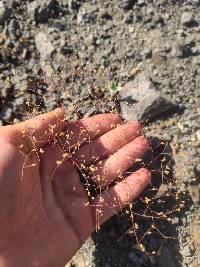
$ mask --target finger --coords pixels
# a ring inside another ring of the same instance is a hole
[[[122,124],[122,121],[119,115],[113,114],[101,114],[93,117],[86,118],[76,122],[68,122],[65,128],[63,133],[59,136],[58,141],[61,146],[63,149],[73,151],[71,150],[78,149],[84,142],[89,142],[93,139],[109,131],[114,128],[119,124]]]
[[[62,131],[66,123],[64,119],[64,109],[60,108],[48,113],[40,115],[32,119],[14,125],[6,126],[1,127],[1,136],[3,136],[13,144],[20,147],[25,152],[29,152],[36,148],[39,148],[52,141],[58,133]]]
[[[97,164],[95,165],[94,170],[91,176],[92,179],[101,186],[106,186],[113,182],[116,178],[121,176],[126,170],[132,166],[136,161],[137,160],[141,158],[147,150],[149,146],[147,139],[142,136],[137,138],[131,142],[120,149],[115,153],[108,158],[103,160]]]
[[[109,218],[129,204],[131,204],[133,200],[137,198],[140,194],[147,186],[150,182],[151,176],[150,172],[146,169],[142,168],[128,176],[127,178],[114,186],[110,188],[106,191],[100,196],[96,197],[96,198],[92,204],[93,208],[93,213],[96,218],[96,220],[99,225],[101,224]]]
[[[46,160],[50,163],[54,169],[56,164],[63,161],[63,159],[67,157],[71,159],[71,153],[76,146],[80,145],[84,142],[108,131],[117,125],[122,123],[122,121],[118,115],[110,114],[102,114],[96,116],[85,119],[75,122],[68,121],[63,131],[57,137],[57,143],[51,146],[51,147],[46,154],[46,148],[44,148]],[[59,155],[59,157],[54,164],[52,160],[55,156],[55,155]],[[73,161],[74,165],[78,167],[78,165]]]
[[[133,140],[140,135],[141,126],[137,123],[130,123],[128,124],[122,125],[95,139],[93,142],[87,143],[85,145],[81,146],[79,150],[78,149],[73,157],[73,159],[79,164],[83,164],[86,166],[88,166],[112,154],[125,145]]]

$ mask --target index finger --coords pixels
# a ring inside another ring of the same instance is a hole
[[[95,116],[84,119],[82,119],[76,122],[68,121],[63,131],[57,138],[59,143],[64,150],[76,150],[83,144],[87,142],[91,142],[94,139],[111,130],[117,126],[117,125],[122,124],[122,121],[118,114],[100,114]]]

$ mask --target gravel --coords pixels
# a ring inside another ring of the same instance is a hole
[[[69,266],[85,266],[141,266],[161,266],[173,266],[190,267],[197,260],[199,252],[198,247],[192,245],[196,239],[189,231],[195,225],[200,211],[198,199],[200,171],[200,39],[200,0],[169,1],[161,0],[126,0],[106,1],[58,0],[37,0],[31,1],[9,0],[0,2],[0,125],[12,124],[14,120],[19,121],[24,120],[31,111],[35,113],[52,110],[55,106],[64,105],[68,119],[78,119],[98,114],[118,110],[128,121],[137,118],[143,121],[149,118],[144,131],[146,135],[161,138],[170,142],[174,158],[173,173],[176,183],[169,189],[171,193],[158,205],[154,203],[153,207],[167,215],[179,201],[185,201],[185,207],[179,214],[178,209],[171,214],[172,226],[167,221],[152,219],[163,235],[175,237],[176,241],[164,238],[158,233],[147,235],[143,245],[148,252],[156,251],[148,257],[138,247],[131,233],[125,235],[121,240],[117,241],[132,226],[126,216],[116,216],[105,224],[100,232],[94,234],[72,260]],[[124,115],[121,102],[115,101],[126,92],[127,84],[132,84],[142,72],[150,80],[149,84],[156,98],[147,95],[141,81],[137,88],[143,96],[139,100],[134,98],[136,91],[132,91],[130,105]],[[150,222],[143,218],[137,219],[134,213],[134,219],[139,221],[139,234],[144,234]],[[115,94],[110,94],[111,84],[116,90]],[[176,103],[176,110],[167,110]],[[43,66],[49,67],[47,72]]]

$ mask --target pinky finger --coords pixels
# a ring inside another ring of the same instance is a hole
[[[95,198],[94,202],[92,206],[96,225],[100,225],[104,222],[122,209],[129,204],[140,195],[150,182],[151,174],[147,169],[143,168],[128,176],[128,177],[119,183],[110,188],[99,196]]]

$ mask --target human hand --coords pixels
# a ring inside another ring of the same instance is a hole
[[[150,174],[145,168],[128,175],[124,180],[113,185],[116,178],[123,176],[127,169],[133,165],[137,158],[141,158],[148,148],[148,141],[140,135],[140,126],[136,123],[123,124],[118,115],[110,114],[104,114],[81,120],[77,122],[64,121],[64,112],[61,108],[50,113],[45,114],[25,122],[10,126],[0,127],[0,234],[0,267],[25,267],[29,266],[56,267],[63,266],[76,252],[95,228],[136,198],[145,188],[149,184]],[[91,180],[95,181],[100,195],[92,196],[86,185]],[[84,181],[81,183],[80,172]],[[84,176],[86,171],[89,176]]]

